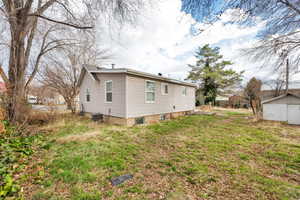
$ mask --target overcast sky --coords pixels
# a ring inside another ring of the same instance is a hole
[[[210,25],[204,24],[194,19],[191,15],[181,11],[181,0],[164,0],[145,11],[138,21],[135,26],[126,25],[116,31],[102,31],[109,30],[104,23],[98,22],[98,32],[99,44],[104,45],[112,50],[114,57],[110,62],[115,63],[117,67],[126,67],[156,74],[162,72],[165,76],[169,76],[179,79],[185,79],[190,68],[186,65],[195,63],[194,53],[197,48],[206,44],[220,47],[220,51],[224,58],[234,62],[232,68],[238,71],[245,70],[245,78],[246,80],[254,76],[264,79],[271,76],[273,74],[268,68],[260,69],[257,64],[250,62],[248,58],[241,56],[240,50],[244,48],[251,47],[256,41],[256,34],[264,28],[264,23],[258,19],[256,25],[247,27],[232,23],[228,23],[238,16],[236,14],[240,10],[229,10],[222,15],[219,20]],[[195,34],[199,29],[204,31],[200,34]]]

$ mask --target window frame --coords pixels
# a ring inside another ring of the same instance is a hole
[[[151,80],[145,80],[145,103],[155,103],[156,97],[156,82]],[[147,82],[155,83],[154,84],[154,91],[148,91],[147,86]],[[149,92],[154,93],[154,100],[152,101],[148,101],[147,98],[147,93],[151,93]]]
[[[160,121],[166,121],[167,119],[167,114],[161,114],[160,117]]]
[[[135,125],[140,125],[145,124],[145,117],[139,117],[135,118]]]
[[[85,95],[85,100],[87,103],[91,102],[91,96],[89,88],[86,88]]]
[[[182,96],[187,96],[187,87],[186,86],[182,86],[182,92],[181,90]]]
[[[169,94],[169,84],[167,83],[162,82],[161,85],[161,94],[164,95],[168,95]],[[165,86],[167,86],[167,91],[168,91],[166,94],[165,91]]]
[[[105,91],[105,103],[112,103],[113,101],[113,81],[112,80],[109,80],[105,81],[105,87],[104,85],[105,89],[104,87]],[[107,91],[107,83],[111,83],[111,91]],[[111,93],[111,101],[108,101],[107,98],[107,93]]]

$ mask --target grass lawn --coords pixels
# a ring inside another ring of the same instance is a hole
[[[128,128],[126,127],[96,124],[84,118],[74,117],[60,121],[50,126],[43,127],[41,131],[46,132],[48,144],[46,149],[40,151],[33,156],[31,163],[21,178],[25,199],[72,199],[76,200],[109,199],[169,199],[173,200],[202,199],[300,199],[300,128],[272,122],[252,122],[246,118],[247,114],[235,112],[222,111],[224,116],[190,116],[153,125]],[[130,173],[135,178],[118,186],[113,187],[110,182],[111,178]]]

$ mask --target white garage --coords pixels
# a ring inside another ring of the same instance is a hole
[[[263,108],[263,120],[281,121],[288,122],[288,124],[293,124],[300,125],[300,97],[296,95],[289,93],[287,93],[287,94],[276,97],[262,102]]]

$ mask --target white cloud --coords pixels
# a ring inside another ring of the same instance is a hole
[[[126,25],[119,30],[105,33],[103,30],[109,30],[103,24],[99,26],[99,42],[112,50],[115,56],[111,62],[116,63],[118,67],[128,67],[152,73],[158,73],[169,74],[173,77],[182,79],[186,77],[189,69],[186,65],[195,63],[194,52],[197,47],[208,43],[215,46],[219,46],[226,59],[230,59],[235,62],[234,69],[239,70],[244,70],[251,67],[246,59],[241,59],[238,53],[241,48],[248,47],[252,45],[254,37],[264,24],[258,20],[258,25],[251,27],[243,27],[237,24],[227,23],[239,16],[235,13],[242,11],[236,10],[229,10],[222,15],[219,20],[210,25],[197,23],[190,15],[181,11],[181,0],[167,0],[161,1],[156,5],[149,8],[139,19],[136,26]],[[200,35],[192,35],[192,28],[197,28],[205,30]],[[249,72],[246,76],[250,76]]]

